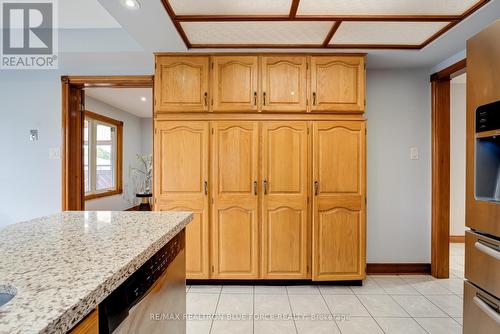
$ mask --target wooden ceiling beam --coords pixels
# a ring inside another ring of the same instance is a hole
[[[332,26],[332,27],[328,33],[325,38],[322,46],[325,47],[327,47],[333,36],[340,26],[342,22],[343,21],[336,21]]]
[[[294,19],[296,16],[300,0],[292,0],[289,16],[289,19]]]

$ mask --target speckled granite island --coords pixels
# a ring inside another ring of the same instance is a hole
[[[0,289],[7,291],[14,289],[16,293],[15,297],[6,304],[0,307],[0,333],[63,333],[68,332],[161,249],[165,248],[184,228],[192,219],[192,214],[188,212],[67,212],[7,226],[0,230]]]

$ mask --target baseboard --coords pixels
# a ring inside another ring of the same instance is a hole
[[[136,205],[136,206],[129,208],[123,211],[139,211],[139,205]]]
[[[427,263],[367,263],[367,274],[387,275],[402,274],[431,274],[431,264]]]
[[[450,243],[464,243],[465,241],[465,236],[454,236],[450,235]]]

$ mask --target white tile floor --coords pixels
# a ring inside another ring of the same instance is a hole
[[[462,333],[462,311],[464,260],[464,244],[450,244],[450,279],[437,280],[430,276],[410,275],[388,276],[369,276],[362,287],[331,286],[192,286],[187,288],[187,313],[196,318],[188,321],[187,334],[243,334],[247,333],[264,334],[320,334],[395,333],[410,334],[415,333],[448,334]]]

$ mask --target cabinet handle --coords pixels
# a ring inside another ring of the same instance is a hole
[[[315,107],[316,103],[316,92],[313,92],[313,104]]]
[[[263,105],[266,105],[266,94],[267,93],[263,92]]]
[[[204,181],[204,191],[205,195],[208,195],[208,182],[206,181]]]
[[[314,188],[315,196],[319,195],[318,194],[318,191],[319,185],[318,181],[315,181],[314,184]]]
[[[206,91],[204,94],[204,105],[207,106],[208,100],[208,94]]]
[[[263,183],[264,194],[267,194],[267,180],[264,180]]]
[[[476,296],[472,299],[474,303],[484,313],[498,324],[500,324],[500,316],[493,307],[493,305],[490,306],[485,300],[486,298],[482,297],[479,293],[476,293]],[[498,305],[495,304],[496,309],[498,309]]]
[[[254,92],[254,106],[258,105],[257,104],[257,92]]]
[[[253,183],[254,189],[254,195],[257,195],[257,190],[258,192],[257,187],[257,181],[254,181],[254,185]]]

